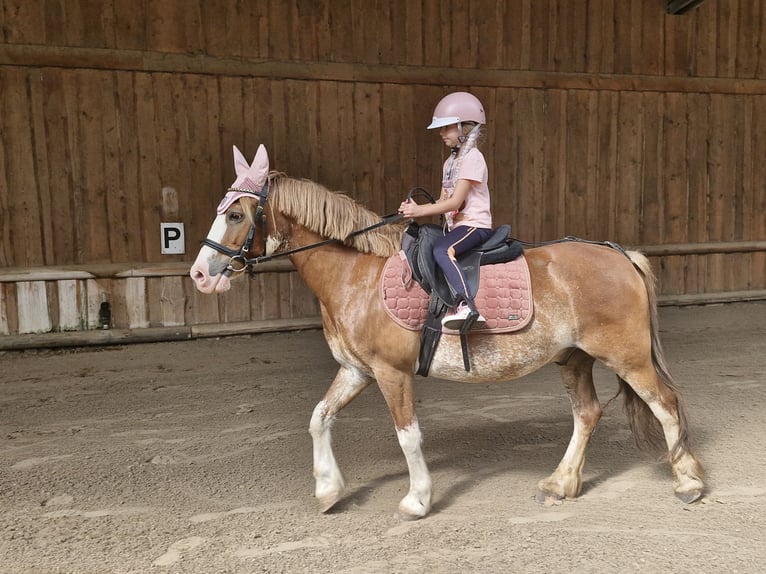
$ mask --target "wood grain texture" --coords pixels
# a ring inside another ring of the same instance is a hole
[[[125,328],[293,318],[316,311],[316,302],[291,271],[270,271],[223,297],[201,298],[174,265],[189,264],[212,219],[214,207],[233,178],[231,145],[251,157],[261,142],[269,149],[272,168],[343,191],[378,213],[392,212],[409,188],[418,185],[437,192],[446,150],[435,132],[425,130],[438,99],[451,90],[472,90],[484,103],[489,120],[483,149],[488,162],[496,223],[511,223],[515,235],[532,242],[572,235],[651,247],[689,245],[688,250],[653,251],[662,294],[677,295],[766,289],[765,252],[730,252],[731,244],[766,241],[766,8],[757,0],[709,1],[684,16],[668,16],[658,3],[611,0],[479,0],[464,5],[430,0],[280,2],[228,2],[221,0],[138,4],[124,0],[100,3],[0,0],[0,143],[0,332],[15,333],[36,324],[55,330],[97,326],[98,305],[105,296],[113,303],[114,321]],[[177,218],[185,224],[188,253],[180,256],[159,253],[164,187],[176,189]],[[42,299],[42,293],[26,287],[20,300],[13,281],[45,281],[47,320],[19,307]],[[71,265],[102,269],[96,274],[68,275],[60,270]],[[119,276],[110,266],[120,265],[129,275]],[[142,276],[141,266],[153,266],[154,271]]]

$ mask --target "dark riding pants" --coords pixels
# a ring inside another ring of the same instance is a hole
[[[491,229],[462,226],[457,226],[436,242],[433,249],[434,260],[443,272],[447,280],[458,296],[464,300],[469,300],[467,281],[460,266],[456,261],[456,257],[480,245],[490,238],[492,234]]]

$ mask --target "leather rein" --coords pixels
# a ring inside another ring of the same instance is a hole
[[[229,188],[226,192],[243,192],[256,197],[258,202],[254,219],[243,244],[238,250],[227,247],[208,238],[201,240],[201,244],[208,246],[216,251],[229,257],[227,265],[223,272],[224,277],[247,271],[251,278],[255,277],[256,272],[254,268],[259,264],[278,258],[285,257],[304,251],[321,247],[332,244],[344,244],[350,239],[383,226],[398,222],[404,217],[398,212],[382,216],[381,220],[374,224],[352,232],[344,239],[328,239],[315,243],[277,253],[266,255],[266,222],[265,207],[270,189],[270,179],[267,179],[260,192],[237,188]],[[253,246],[256,230],[260,226],[262,230],[263,246],[264,255],[248,258],[247,254]]]

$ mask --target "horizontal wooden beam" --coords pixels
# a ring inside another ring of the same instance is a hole
[[[114,279],[134,277],[156,277],[185,276],[189,274],[191,263],[185,262],[163,263],[153,264],[149,263],[135,264],[120,263],[108,264],[93,264],[41,267],[19,268],[8,268],[0,269],[0,283],[10,283],[30,281],[56,281],[60,280],[109,278]],[[263,263],[257,267],[259,273],[289,272],[295,271],[292,263],[287,259],[279,259]]]
[[[322,317],[308,317],[306,318],[238,322],[234,323],[136,329],[112,329],[0,336],[0,351],[17,351],[44,348],[57,348],[163,342],[227,336],[232,336],[287,331],[322,329]],[[686,306],[766,300],[766,290],[727,292],[658,296],[658,306]]]
[[[184,276],[188,274],[192,263],[184,262],[151,264],[153,263],[131,264],[124,263],[104,264],[92,264],[61,266],[0,269],[0,283],[9,283],[31,281],[49,281],[81,279]],[[708,255],[732,253],[766,252],[766,240],[755,240],[751,241],[713,242],[653,245],[645,246],[632,246],[628,249],[638,250],[648,256],[655,257],[678,255]],[[259,273],[291,272],[295,270],[289,259],[277,259],[272,261],[260,264],[257,268]]]
[[[192,74],[226,76],[261,77],[276,79],[318,80],[415,85],[449,85],[456,86],[610,91],[664,92],[739,94],[766,94],[766,80],[745,79],[578,73],[567,73],[490,69],[392,65],[371,65],[351,63],[232,58],[124,50],[15,44],[2,44],[0,48],[0,65],[30,67],[47,67]]]
[[[308,318],[236,322],[236,323],[136,329],[111,329],[0,336],[0,350],[24,350],[28,349],[118,345],[125,344],[163,342],[227,336],[301,330],[317,329],[322,327],[321,317],[306,317]]]
[[[766,290],[752,290],[750,291],[736,291],[713,293],[705,293],[670,295],[664,295],[658,296],[658,305],[663,306],[684,306],[699,305],[716,304],[758,301],[766,300]]]
[[[645,255],[650,256],[691,255],[706,255],[736,253],[761,252],[766,251],[766,241],[758,240],[753,241],[713,242],[670,244],[643,246],[634,248]]]

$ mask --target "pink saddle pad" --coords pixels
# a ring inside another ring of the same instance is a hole
[[[477,308],[486,320],[486,324],[472,332],[499,333],[516,331],[527,325],[533,314],[533,307],[530,278],[526,260],[523,255],[512,262],[481,266],[480,285],[475,301]],[[388,315],[399,325],[410,330],[421,330],[427,317],[429,297],[416,281],[412,280],[408,263],[401,252],[389,258],[386,263],[380,283],[380,292]],[[445,334],[458,332],[444,329]]]

